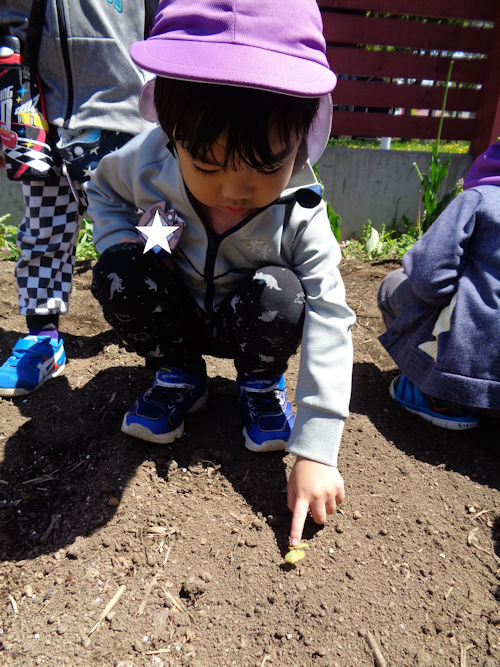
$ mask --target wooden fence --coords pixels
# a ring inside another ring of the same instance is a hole
[[[327,43],[328,61],[340,79],[333,94],[334,108],[332,136],[395,137],[425,139],[436,139],[450,60],[454,61],[441,135],[443,139],[471,141],[470,152],[476,156],[500,135],[500,0],[319,0]]]

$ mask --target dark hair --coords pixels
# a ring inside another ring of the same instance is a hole
[[[269,132],[271,128],[277,129],[284,148],[288,148],[294,137],[306,136],[318,108],[320,98],[302,98],[254,89],[157,77],[155,87],[154,100],[160,125],[173,142],[178,141],[196,159],[202,161],[213,161],[212,147],[222,134],[226,135],[226,153],[222,167],[235,166],[242,161],[253,169],[270,170],[276,166],[276,158],[269,144]]]

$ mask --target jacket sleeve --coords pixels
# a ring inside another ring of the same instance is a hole
[[[353,356],[350,329],[355,320],[354,312],[345,304],[345,291],[338,267],[341,255],[339,247],[332,233],[326,212],[326,204],[322,201],[311,218],[301,225],[292,245],[294,269],[302,284],[306,297],[306,302],[299,372],[296,394],[297,414],[295,425],[286,451],[332,466],[337,465],[338,452],[345,420],[348,415],[351,386]]]
[[[161,192],[155,188],[154,182],[158,172],[158,164],[167,159],[165,144],[166,140],[159,127],[151,131],[147,131],[135,137],[119,150],[111,153],[102,158],[87,187],[88,205],[88,213],[93,222],[93,243],[100,254],[111,246],[120,243],[125,236],[135,238],[138,234],[136,228],[139,216],[138,211],[164,198]]]
[[[434,306],[443,306],[447,304],[457,289],[458,280],[463,271],[467,261],[469,244],[476,222],[476,211],[482,200],[481,194],[472,189],[464,192],[452,201],[419,241],[403,256],[403,267],[417,296],[427,303]]]

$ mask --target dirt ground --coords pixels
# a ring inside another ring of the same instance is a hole
[[[500,486],[498,422],[485,423],[478,431],[451,433],[426,424],[393,404],[386,389],[397,370],[376,339],[382,328],[376,305],[376,289],[392,265],[344,261],[342,268],[350,304],[359,316],[353,331],[355,356],[351,413],[346,425],[339,465],[346,481],[346,502],[324,527],[306,523],[307,557],[295,568],[283,565],[290,520],[284,487],[294,457],[280,453],[256,456],[243,448],[232,363],[210,358],[210,410],[187,419],[185,436],[173,446],[152,446],[120,434],[120,423],[127,406],[151,383],[139,357],[120,348],[89,291],[91,272],[89,263],[78,265],[70,313],[62,322],[69,362],[65,373],[30,396],[0,402],[0,665],[201,666],[416,665],[500,665]],[[1,358],[5,359],[25,325],[17,312],[12,263],[0,262]],[[286,378],[293,395],[297,375],[298,358],[293,358]]]

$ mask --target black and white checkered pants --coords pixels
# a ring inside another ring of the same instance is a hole
[[[87,205],[85,192],[81,184],[74,182],[75,191],[79,197],[76,201],[66,177],[61,175],[58,182],[51,184],[41,181],[33,181],[22,184],[22,190],[25,201],[25,214],[18,231],[17,239],[21,252],[16,268],[20,313],[25,316],[44,315],[57,315],[67,313],[71,290],[77,240],[80,227]]]

